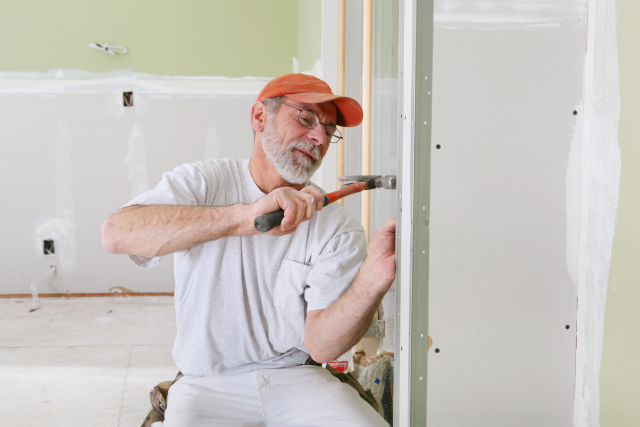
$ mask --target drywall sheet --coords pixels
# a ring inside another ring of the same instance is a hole
[[[582,153],[583,77],[587,34],[585,1],[532,2],[523,1],[470,2],[436,1],[436,26],[434,40],[432,182],[429,307],[429,334],[434,341],[429,353],[427,417],[429,427],[477,426],[572,426],[575,381],[576,317]]]
[[[208,93],[170,90],[170,82],[165,85],[116,79],[112,81],[60,81],[52,85],[32,87],[26,83],[13,91],[6,87],[0,93],[0,233],[4,244],[0,246],[0,294],[30,293],[29,283],[55,265],[59,269],[53,283],[39,285],[40,293],[77,293],[108,292],[112,286],[124,286],[138,292],[173,292],[173,261],[171,256],[165,257],[159,266],[146,270],[138,268],[124,256],[110,255],[102,249],[100,230],[104,220],[137,194],[155,186],[160,181],[162,173],[182,164],[211,157],[249,158],[253,148],[253,137],[249,119],[251,106],[264,81],[250,82],[248,92],[236,91],[230,82],[226,89]],[[54,239],[56,255],[43,255],[43,240]],[[124,107],[123,94],[126,90],[133,92],[133,107]]]

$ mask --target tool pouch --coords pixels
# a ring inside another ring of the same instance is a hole
[[[164,414],[167,408],[168,392],[170,387],[183,376],[181,372],[179,372],[173,381],[166,381],[159,384],[150,391],[150,399],[152,408],[143,422],[141,427],[151,427],[152,424],[159,421],[164,421]]]

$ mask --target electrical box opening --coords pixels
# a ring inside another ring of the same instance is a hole
[[[133,92],[123,92],[123,105],[126,107],[132,107],[133,105]]]
[[[55,255],[55,253],[54,240],[44,240],[43,243],[43,254],[46,255]]]

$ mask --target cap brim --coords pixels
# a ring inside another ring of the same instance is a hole
[[[340,126],[349,127],[357,126],[362,122],[363,116],[363,111],[359,103],[350,97],[324,93],[311,92],[307,93],[285,94],[284,96],[300,102],[315,104],[327,102],[332,102],[336,105],[338,112],[336,124]]]

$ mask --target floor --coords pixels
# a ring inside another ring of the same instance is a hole
[[[176,333],[173,297],[169,296],[62,298],[41,298],[39,310],[30,313],[31,299],[0,299],[0,420],[0,425],[25,427],[36,426],[72,426],[95,427],[140,426],[150,408],[149,390],[159,382],[173,379],[178,371],[171,358],[172,344]]]

